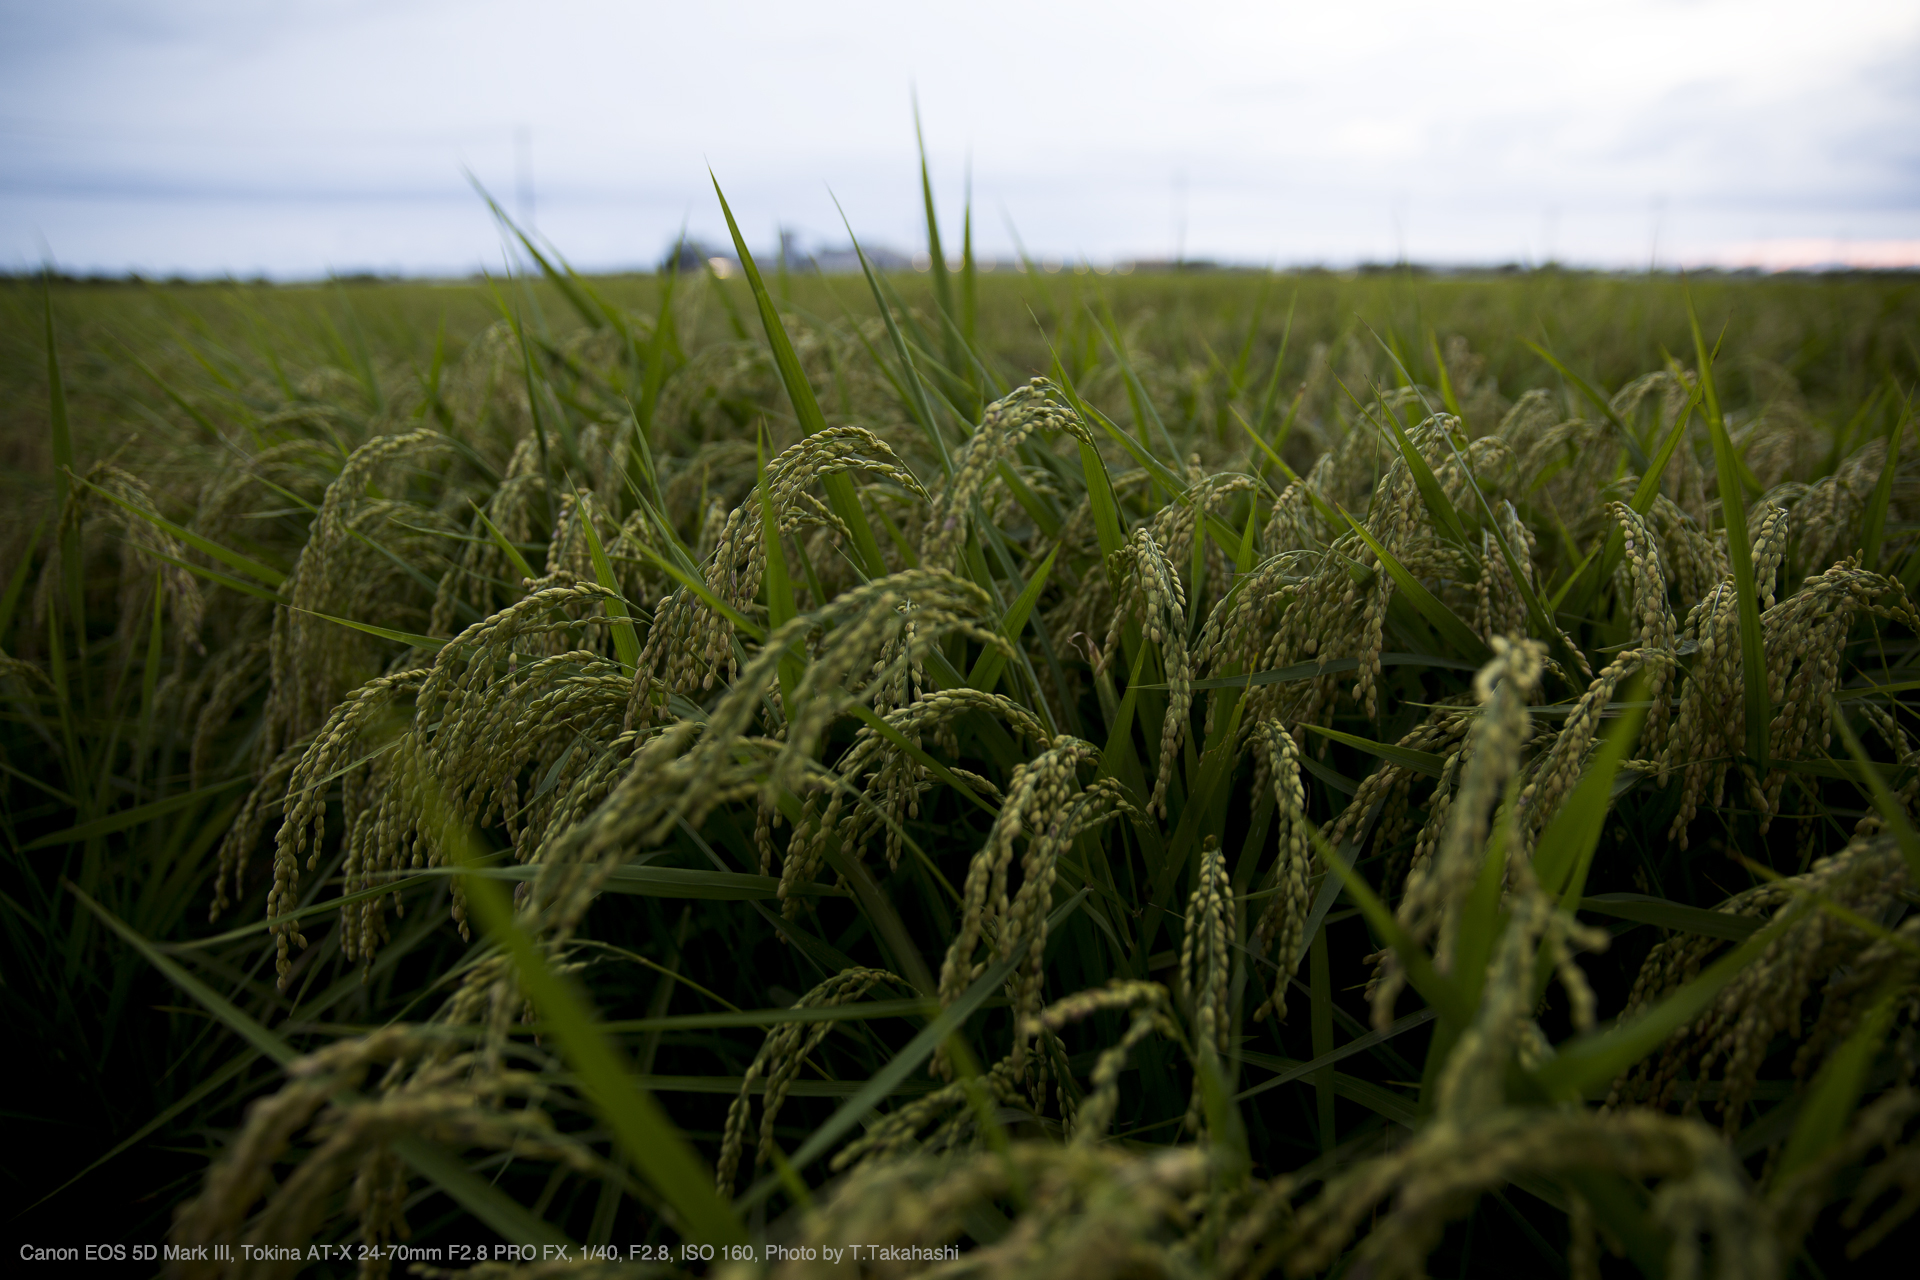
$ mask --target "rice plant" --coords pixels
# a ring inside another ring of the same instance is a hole
[[[523,236],[530,274],[462,288],[6,287],[12,508],[0,611],[7,1014],[38,1048],[6,1123],[71,1157],[9,1161],[10,1202],[26,1213],[112,1212],[194,1255],[179,1273],[908,1274],[1417,1276],[1507,1266],[1571,1275],[1782,1277],[1878,1260],[1920,1201],[1915,703],[1920,490],[1912,281],[1236,274],[1121,278],[945,263],[929,200],[929,276],[764,279],[735,230],[745,277],[585,278]]]

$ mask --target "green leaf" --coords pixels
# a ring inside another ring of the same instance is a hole
[[[1428,1008],[1401,1017],[1384,1029],[1370,1031],[1320,1057],[1309,1061],[1296,1063],[1242,1050],[1235,1055],[1241,1061],[1275,1070],[1280,1074],[1240,1092],[1233,1101],[1239,1102],[1268,1091],[1313,1073],[1431,1021],[1438,1015],[1435,1009]]]
[[[515,547],[493,523],[477,503],[470,502],[478,519],[486,529],[492,542],[507,558],[509,562],[523,580],[538,577],[519,549]]]
[[[1331,966],[1324,922],[1315,931],[1309,945],[1310,1017],[1310,1037],[1314,1061],[1325,1060],[1333,1051],[1333,1032]],[[1316,1105],[1316,1117],[1321,1154],[1326,1155],[1338,1145],[1335,1113],[1334,1070],[1330,1064],[1312,1074]]]
[[[1411,986],[1444,1017],[1453,1018],[1463,1026],[1471,1019],[1472,1009],[1451,979],[1434,968],[1431,957],[1405,934],[1391,912],[1379,899],[1356,870],[1348,865],[1316,829],[1309,827],[1308,833],[1319,853],[1320,865],[1338,876],[1376,935],[1399,954]]]
[[[1868,756],[1864,748],[1836,704],[1830,706],[1831,718],[1848,751],[1862,771],[1874,806],[1899,844],[1908,866],[1910,874],[1920,880],[1920,838],[1906,818],[1904,806]]]
[[[588,999],[570,976],[553,971],[533,938],[520,925],[508,897],[498,884],[479,875],[462,878],[470,911],[513,962],[523,990],[551,1028],[560,1049],[625,1154],[675,1212],[681,1232],[686,1238],[721,1244],[745,1242],[746,1232],[729,1206],[714,1191],[712,1174],[656,1102],[644,1091],[598,1025]],[[479,857],[467,832],[441,814],[435,797],[428,796],[428,820],[438,826],[456,865],[473,866]]]
[[[1861,1097],[1868,1072],[1878,1054],[1904,993],[1896,984],[1889,984],[1843,1044],[1823,1063],[1809,1089],[1798,1120],[1779,1163],[1772,1176],[1772,1185],[1779,1186],[1795,1173],[1809,1165],[1842,1137]]]
[[[1234,408],[1232,415],[1253,442],[1287,478],[1290,483],[1299,483],[1320,516],[1329,523],[1337,526],[1340,517],[1311,487],[1306,485],[1281,456],[1274,445],[1269,445],[1256,429]]]
[[[1862,545],[1862,565],[1869,570],[1876,570],[1879,565],[1882,542],[1900,450],[1899,419],[1888,435],[1883,467],[1868,503],[1863,530]]]
[[[395,1153],[509,1242],[564,1246],[571,1244],[564,1234],[518,1205],[491,1183],[478,1177],[444,1147],[415,1136],[399,1136],[390,1140]],[[169,980],[207,1009],[215,1018],[265,1056],[284,1067],[300,1056],[285,1041],[195,977],[70,882],[62,881],[70,893]],[[351,1099],[353,1092],[343,1089],[340,1094]]]
[[[841,1107],[788,1159],[794,1169],[801,1169],[825,1153],[887,1096],[897,1089],[924,1061],[1004,984],[1024,959],[1034,940],[1030,934],[1009,956],[993,964],[882,1068],[854,1097]],[[1047,933],[1050,938],[1087,898],[1091,890],[1083,888],[1054,910],[1047,919]],[[746,1209],[760,1202],[780,1184],[776,1177],[767,1177],[754,1185],[736,1201],[736,1209]]]
[[[1612,805],[1614,782],[1620,766],[1637,737],[1647,709],[1633,705],[1617,719],[1598,750],[1593,755],[1579,783],[1541,833],[1532,858],[1535,874],[1546,893],[1560,895],[1564,908],[1581,895],[1606,816]],[[1622,700],[1637,701],[1645,680],[1637,676]]]
[[[1436,332],[1429,330],[1429,340],[1443,402],[1450,414],[1457,418],[1464,417],[1456,394],[1451,384],[1449,373],[1439,345]]]
[[[6,647],[18,603],[21,598],[32,565],[33,555],[46,524],[44,517],[34,528],[20,549],[18,563],[9,578],[4,592],[0,594],[0,650]]]
[[[405,644],[411,647],[437,651],[448,643],[447,638],[427,636],[378,626],[292,606],[288,606],[298,611],[380,638]]]
[[[1552,1097],[1574,1100],[1612,1080],[1664,1043],[1671,1034],[1697,1017],[1725,986],[1811,909],[1811,904],[1803,903],[1793,906],[1692,980],[1649,1009],[1607,1030],[1583,1036],[1568,1043],[1535,1074],[1538,1084]]]
[[[895,320],[892,309],[883,296],[878,278],[853,232],[844,210],[840,210],[858,259],[902,371],[901,383],[909,410],[922,430],[936,447],[945,474],[952,475],[952,463],[946,442],[938,427],[927,398],[926,388],[913,361],[909,348]]]
[[[775,359],[776,366],[803,434],[810,435],[827,428],[826,420],[792,344],[716,179],[712,180]],[[851,532],[861,569],[870,577],[883,576],[887,569],[876,538],[846,473],[840,472],[823,478],[831,506]]]
[[[1484,642],[1451,610],[1428,590],[1344,508],[1340,514],[1375,555],[1403,594],[1416,609],[1459,654],[1482,664],[1492,658]]]
[[[1375,741],[1307,722],[1304,727],[1310,731],[1367,752],[1400,767],[1437,778],[1444,773],[1445,758],[1439,755]]]
[[[1467,546],[1467,533],[1461,518],[1442,488],[1427,461],[1414,446],[1392,414],[1387,413],[1386,423],[1413,477],[1427,509],[1442,534],[1460,546]]]
[[[997,817],[999,809],[982,798],[948,769],[911,742],[899,730],[870,708],[855,702],[847,709],[879,735],[904,752],[962,796],[970,800],[985,812]]]
[[[1651,509],[1666,469],[1672,457],[1683,442],[1692,413],[1699,403],[1702,393],[1701,388],[1697,383],[1689,394],[1668,436],[1642,476],[1629,505],[1636,513],[1644,516]],[[1619,536],[1617,528],[1614,535]]]
[[[1719,409],[1711,373],[1712,357],[1705,345],[1689,293],[1687,309],[1708,410],[1708,424],[1715,456],[1719,493],[1736,593],[1745,697],[1746,754],[1756,770],[1765,773],[1772,708],[1768,694],[1764,647],[1751,554],[1751,545],[1745,517],[1745,494],[1738,462]]]
[[[180,568],[217,585],[272,603],[279,603],[278,593],[256,584],[247,582],[147,547],[145,554]]]
[[[223,547],[152,512],[129,502],[80,478],[79,483],[85,484],[98,494],[190,546],[235,569],[257,578],[274,588],[284,583],[285,575],[266,565]]]
[[[1089,303],[1089,312],[1100,327],[1121,371],[1129,403],[1141,436],[1141,452],[1148,451],[1147,430],[1150,425],[1176,460],[1182,455],[1127,356],[1123,335],[1106,300],[1101,297],[1101,311],[1095,313]],[[1175,492],[1184,492],[1186,486],[1180,483]]]
[[[634,1033],[660,1031],[703,1030],[750,1027],[765,1028],[785,1024],[875,1020],[889,1018],[932,1018],[942,1011],[938,1001],[924,998],[901,999],[857,1002],[842,1005],[789,1007],[604,1021],[600,1026],[608,1033]],[[545,1033],[544,1027],[530,1027],[530,1031]],[[1004,1007],[1008,1002],[1002,998],[997,1004]],[[995,1006],[990,1000],[985,1007]]]
[[[653,866],[625,866],[613,871],[602,888],[607,892],[662,898],[731,901],[773,900],[780,896],[780,878],[754,874]],[[535,879],[541,869],[536,865],[492,867],[484,871],[462,870],[462,876],[482,875],[489,879],[528,881]],[[794,891],[815,896],[846,896],[844,892],[818,883],[802,883]]]
[[[1011,643],[1016,645],[1039,598],[1059,551],[1056,546],[1029,579],[1021,593],[1009,608],[1000,628],[1000,634]],[[968,687],[989,692],[998,680],[1007,662],[1006,654],[996,648],[987,648],[981,653],[968,677]]]
[[[1689,933],[1743,942],[1764,926],[1764,920],[1695,907],[1648,895],[1633,893],[1613,893],[1579,898],[1577,906],[1581,910]]]
[[[118,811],[71,828],[43,836],[23,846],[23,852],[55,845],[78,843],[131,828],[192,806],[248,781],[246,777],[238,777],[194,790],[173,795],[149,803]]]
[[[643,542],[637,544],[639,550],[659,568],[684,586],[706,605],[722,615],[732,625],[756,641],[764,641],[768,635],[766,629],[740,613],[715,594],[708,586],[685,567],[671,561]]]
[[[630,676],[636,671],[640,648],[627,604],[620,594],[620,586],[584,502],[578,502],[575,510],[587,540],[596,579],[599,585],[614,594],[604,599],[604,607],[612,622],[613,643],[623,672]]]
[[[1548,363],[1580,392],[1604,417],[1615,428],[1634,459],[1634,466],[1644,471],[1647,466],[1647,458],[1627,426],[1602,393],[1577,374],[1545,347],[1524,338],[1523,343]]]

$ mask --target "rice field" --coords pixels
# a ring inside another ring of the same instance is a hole
[[[175,1274],[854,1275],[1824,1276],[1888,1264],[1920,1198],[1920,964],[1916,585],[1920,583],[1919,282],[1912,277],[1632,278],[1569,273],[977,271],[966,233],[951,265],[930,223],[930,272],[820,276],[751,263],[743,274],[583,278],[531,241],[520,278],[315,286],[0,283],[5,462],[0,506],[3,1009],[17,1040],[4,1175],[16,1218],[179,1248]]]

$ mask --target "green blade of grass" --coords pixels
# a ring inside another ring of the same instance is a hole
[[[588,544],[595,577],[599,585],[613,594],[604,598],[604,606],[612,624],[613,643],[624,674],[631,675],[636,671],[640,647],[627,604],[620,592],[620,585],[585,505],[582,501],[575,508]]]
[[[1859,1102],[1869,1070],[1878,1054],[1904,993],[1891,984],[1877,998],[1855,1030],[1822,1065],[1808,1091],[1801,1113],[1770,1181],[1776,1187],[1812,1163],[1827,1149],[1840,1140]]]
[[[1772,708],[1768,692],[1763,635],[1761,626],[1749,535],[1746,524],[1743,492],[1732,445],[1714,399],[1708,369],[1710,360],[1689,302],[1689,311],[1709,407],[1708,423],[1714,452],[1729,557],[1735,585],[1744,686],[1745,754],[1759,773],[1765,773]]]
[[[804,436],[826,429],[826,420],[793,346],[718,183],[710,175],[775,359],[776,367]],[[887,569],[876,538],[847,474],[841,471],[823,479],[833,509],[850,530],[861,569],[869,578],[883,576]]]
[[[492,522],[478,504],[470,502],[477,518],[485,528],[492,542],[507,558],[509,562],[522,579],[531,579],[539,576],[521,553]]]
[[[1445,760],[1439,755],[1375,741],[1307,722],[1304,727],[1310,731],[1367,752],[1400,767],[1436,778],[1443,776]]]
[[[1695,1019],[1727,984],[1812,908],[1802,902],[1785,911],[1698,976],[1640,1014],[1609,1029],[1580,1037],[1560,1047],[1559,1052],[1535,1073],[1537,1083],[1551,1097],[1572,1100],[1611,1081],[1661,1045],[1674,1031]]]
[[[740,1028],[765,1028],[787,1024],[910,1018],[930,1019],[942,1012],[938,1001],[924,998],[905,998],[888,1000],[862,1001],[841,1005],[802,1006],[605,1021],[600,1026],[609,1033],[629,1034],[646,1032]],[[998,1007],[1008,1003],[1003,999],[998,1002],[990,1001],[981,1007]],[[525,1030],[544,1035],[546,1028],[536,1025]]]
[[[1030,577],[1021,593],[1008,609],[999,632],[1011,643],[1016,645],[1043,590],[1059,551],[1057,545]],[[1006,666],[1007,655],[999,649],[989,647],[983,651],[968,676],[968,686],[983,691],[991,691]]]
[[[1642,476],[1629,503],[1636,513],[1644,516],[1651,509],[1669,462],[1682,443],[1692,414],[1700,401],[1701,391],[1697,384],[1690,392],[1670,432]]]
[[[1437,333],[1429,329],[1429,343],[1443,403],[1450,414],[1457,418],[1463,418],[1463,414],[1438,342]]]
[[[1349,513],[1342,509],[1339,513],[1375,555],[1403,594],[1421,615],[1461,656],[1483,664],[1492,657],[1484,642],[1461,619],[1422,584]]]
[[[713,1176],[657,1103],[634,1083],[634,1077],[600,1028],[587,997],[568,975],[554,972],[532,937],[522,928],[502,887],[485,877],[469,876],[462,878],[470,909],[491,937],[511,959],[530,1002],[540,1011],[585,1091],[612,1130],[626,1156],[676,1213],[683,1236],[720,1245],[745,1242],[746,1236],[738,1217],[713,1189]],[[429,822],[436,818],[457,865],[467,866],[477,861],[470,837],[436,812],[429,812]]]
[[[1523,343],[1549,364],[1580,392],[1603,416],[1615,429],[1633,461],[1633,465],[1644,473],[1648,468],[1648,459],[1638,441],[1604,395],[1571,369],[1547,348],[1530,340],[1523,339]]]
[[[730,624],[756,641],[765,641],[767,630],[734,609],[712,591],[708,586],[685,567],[673,562],[645,543],[640,543],[637,548],[659,568],[689,590],[706,605],[722,615]]]
[[[864,1087],[821,1126],[788,1159],[794,1169],[801,1169],[826,1153],[916,1069],[1008,980],[1033,944],[1031,934],[1009,956],[993,964],[866,1083]],[[1052,911],[1047,920],[1047,933],[1050,938],[1087,899],[1092,890],[1083,888]],[[744,1210],[760,1202],[780,1185],[777,1177],[768,1177],[755,1184],[735,1202],[735,1210]]]
[[[1910,875],[1920,880],[1920,837],[1906,818],[1904,806],[1869,757],[1836,703],[1829,708],[1832,721],[1849,753],[1860,768],[1873,803],[1886,826],[1898,842],[1908,866]]]
[[[922,431],[935,446],[945,472],[951,476],[952,463],[945,439],[936,422],[922,381],[907,344],[897,324],[891,307],[883,296],[878,278],[853,232],[844,210],[840,211],[861,267],[902,371],[901,384],[905,391],[909,409]]]
[[[1309,944],[1310,1007],[1310,1039],[1315,1062],[1327,1059],[1333,1051],[1333,1034],[1331,964],[1324,922],[1315,932]],[[1324,1156],[1337,1146],[1334,1082],[1334,1069],[1330,1064],[1312,1073],[1320,1151]]]
[[[1698,368],[1699,385],[1705,401],[1728,546],[1729,560],[1735,581],[1745,693],[1744,703],[1747,755],[1759,772],[1765,772],[1771,704],[1767,692],[1764,648],[1745,512],[1746,491],[1759,489],[1733,447],[1721,413],[1712,368],[1718,345],[1709,352],[1688,290],[1685,300]]]
[[[1696,382],[1660,449],[1645,470],[1629,502],[1630,509],[1643,516],[1649,512],[1659,492],[1663,476],[1672,458],[1684,441],[1690,418],[1702,395],[1701,386]],[[1611,577],[1624,549],[1624,534],[1615,524],[1555,596],[1549,612],[1557,613],[1560,603],[1576,583],[1582,581],[1581,571],[1598,559],[1597,566],[1581,598],[1580,612],[1590,611],[1594,601]]]
[[[672,899],[692,899],[722,901],[762,901],[780,897],[780,878],[753,874],[655,866],[626,866],[611,872],[603,889],[607,892]],[[493,880],[530,881],[538,877],[538,865],[492,867],[483,871],[460,871],[463,876],[480,875]],[[791,890],[812,896],[845,896],[845,892],[817,883],[802,883]]]
[[[32,565],[34,552],[46,527],[44,517],[34,528],[22,547],[19,560],[9,578],[4,592],[0,594],[0,648],[6,648],[18,604],[22,596]]]
[[[1471,1018],[1472,1010],[1451,978],[1435,969],[1430,956],[1406,935],[1393,915],[1356,870],[1347,864],[1315,828],[1309,827],[1308,833],[1318,852],[1320,865],[1338,877],[1376,935],[1399,954],[1411,985],[1443,1017],[1453,1018],[1464,1026]]]
[[[1581,910],[1669,929],[1735,941],[1744,941],[1765,925],[1763,920],[1689,906],[1653,896],[1633,893],[1613,893],[1579,898],[1577,905]]]
[[[1254,425],[1256,437],[1265,445],[1265,433],[1276,401],[1298,298],[1297,289],[1290,299],[1287,318],[1280,343],[1264,389]],[[1284,443],[1294,415],[1290,410],[1280,429],[1278,438],[1269,449],[1275,453]],[[1296,412],[1299,403],[1297,399],[1294,408]]]
[[[63,844],[78,843],[131,828],[189,807],[248,781],[246,777],[239,777],[116,812],[70,828],[42,836],[23,846],[22,850],[27,851]]]
[[[623,327],[617,313],[596,298],[590,298],[591,291],[570,268],[564,271],[556,268],[525,231],[510,217],[470,171],[467,176],[498,222],[516,238],[544,275],[587,325],[592,328],[605,328],[611,323],[618,327]]]
[[[571,1244],[564,1234],[510,1199],[506,1194],[465,1167],[454,1154],[438,1144],[417,1137],[404,1135],[390,1139],[394,1152],[507,1241],[564,1247]],[[62,883],[83,905],[165,977],[208,1010],[222,1024],[264,1056],[284,1067],[300,1056],[285,1041],[194,976],[70,882]]]
[[[921,190],[935,300],[948,350],[948,362],[956,374],[966,369],[968,362],[961,348],[961,332],[955,324],[959,316],[939,229],[931,188],[930,171],[916,98],[913,106],[916,142],[919,154]]]
[[[1635,705],[1617,719],[1573,791],[1541,832],[1533,857],[1534,872],[1545,892],[1561,896],[1563,908],[1581,896],[1606,816],[1612,804],[1614,782],[1620,766],[1637,737],[1647,709]],[[1638,701],[1645,679],[1637,677],[1620,699],[1631,702]]]
[[[411,647],[437,651],[448,643],[447,638],[428,636],[374,625],[306,609],[289,606],[297,611],[380,638],[405,644]]]
[[[1438,1015],[1436,1010],[1428,1008],[1401,1017],[1385,1028],[1368,1032],[1334,1049],[1325,1055],[1306,1062],[1287,1064],[1283,1060],[1241,1050],[1236,1056],[1241,1060],[1255,1065],[1270,1066],[1280,1074],[1238,1093],[1234,1101],[1242,1101],[1299,1079],[1432,1021]]]
[[[949,770],[912,743],[898,729],[868,707],[855,702],[847,709],[874,731],[964,797],[989,814],[997,816],[999,809],[981,797]]]
[[[969,164],[966,199],[963,208],[963,225],[960,313],[959,325],[963,339],[970,347],[976,343],[978,307],[977,272],[973,249],[971,214],[971,177]]]
[[[1429,513],[1442,534],[1460,546],[1467,546],[1467,534],[1465,526],[1426,460],[1414,446],[1392,414],[1387,413],[1385,421],[1414,480]]]
[[[1879,564],[1884,531],[1900,454],[1900,431],[1896,418],[1896,428],[1888,433],[1884,465],[1868,502],[1862,533],[1862,566],[1870,570],[1876,570]]]
[[[285,575],[271,567],[223,547],[152,512],[140,507],[82,479],[80,483],[85,484],[96,493],[186,544],[235,569],[257,578],[271,587],[278,587],[285,581]]]
[[[146,554],[187,571],[213,584],[272,603],[278,603],[280,598],[277,592],[175,557],[154,549],[146,549]]]
[[[1149,450],[1146,440],[1149,426],[1177,461],[1181,456],[1179,450],[1126,353],[1124,337],[1107,301],[1103,295],[1100,312],[1089,311],[1101,328],[1104,337],[1121,371],[1128,399],[1141,435],[1141,450]],[[1185,485],[1180,485],[1179,490],[1184,491]]]

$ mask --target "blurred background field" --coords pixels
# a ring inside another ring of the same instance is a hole
[[[1066,322],[1080,332],[1080,348],[1062,354],[1091,369],[1107,350],[1081,315],[1089,299],[1103,300],[1120,317],[1170,421],[1221,415],[1230,369],[1251,337],[1251,367],[1269,373],[1292,311],[1299,338],[1283,385],[1295,392],[1318,343],[1337,368],[1353,362],[1370,371],[1382,357],[1368,328],[1423,345],[1428,332],[1465,343],[1470,369],[1504,405],[1529,388],[1555,386],[1555,375],[1525,343],[1578,354],[1584,377],[1615,388],[1690,344],[1683,288],[1724,344],[1725,380],[1741,405],[1793,404],[1830,423],[1851,414],[1875,386],[1914,366],[1920,283],[1907,273],[1640,277],[1553,270],[1479,274],[1384,268],[1366,273],[1199,271],[1117,277],[1066,268],[1058,273],[979,275],[979,343],[1007,376],[1042,374],[1052,362],[1048,336]],[[172,395],[208,408],[279,394],[278,378],[346,377],[368,411],[367,374],[383,387],[426,376],[436,346],[454,354],[500,317],[502,302],[525,303],[563,329],[577,321],[555,289],[537,278],[531,283],[346,281],[287,286],[106,281],[55,286],[56,342],[68,370],[80,456],[102,456],[141,434],[150,461],[165,455],[165,442],[195,434]],[[5,483],[10,541],[39,517],[50,495],[41,286],[29,277],[0,284],[4,301]],[[683,285],[678,322],[689,350],[736,338],[735,321],[753,322],[745,282],[702,275]],[[791,312],[823,326],[878,316],[860,276],[822,276],[796,269],[784,281],[768,273]],[[594,277],[594,288],[610,302],[644,317],[657,310],[661,280],[652,274]],[[933,300],[930,274],[894,276],[900,298],[925,309]],[[1237,447],[1225,420],[1213,424],[1224,447]]]

